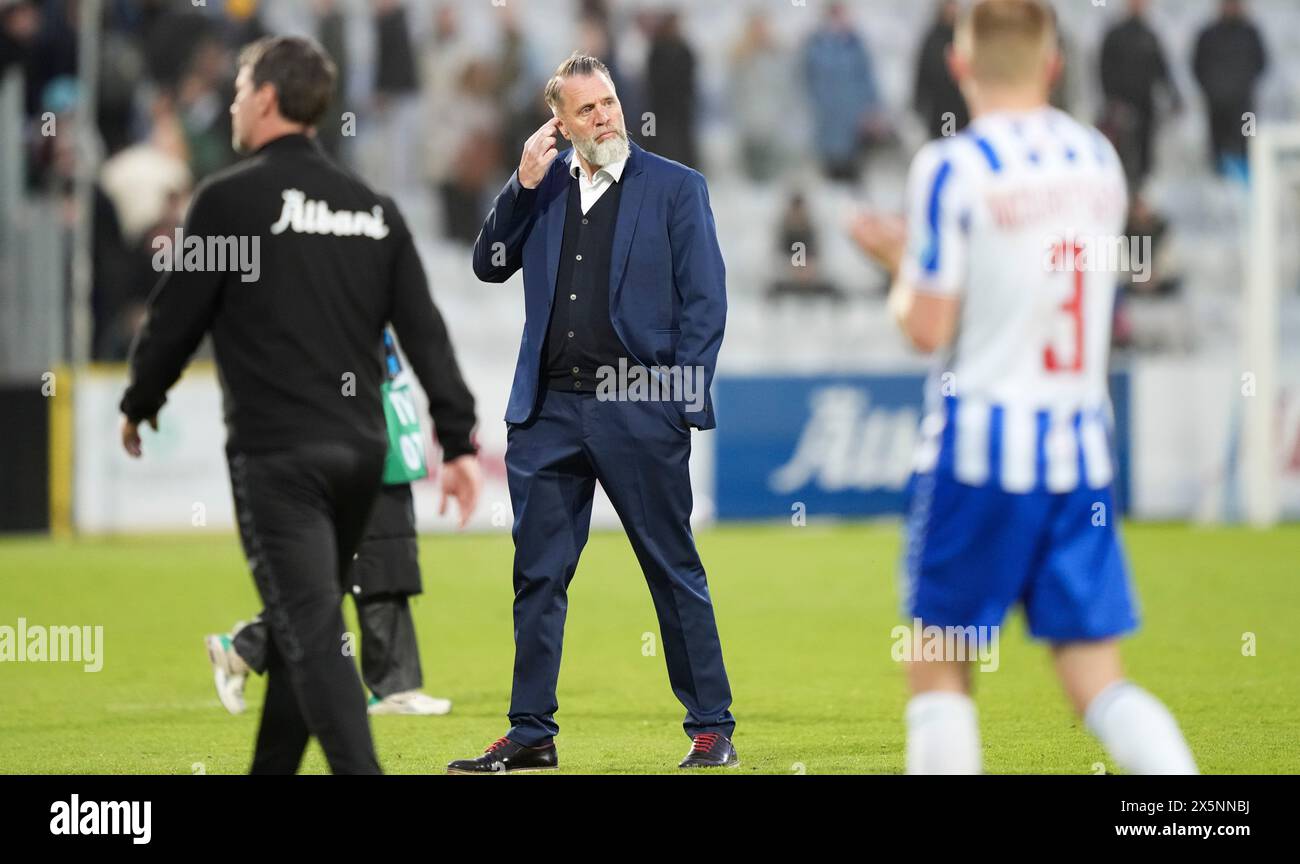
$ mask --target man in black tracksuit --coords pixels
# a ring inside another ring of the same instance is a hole
[[[132,456],[140,455],[139,423],[155,425],[157,412],[205,333],[211,332],[224,397],[229,468],[241,538],[270,626],[267,687],[252,772],[293,773],[311,736],[318,738],[333,773],[377,773],[379,768],[368,726],[364,693],[352,658],[345,648],[341,602],[348,571],[380,486],[387,440],[381,399],[383,327],[390,321],[426,394],[443,458],[442,495],[457,499],[462,526],[472,511],[481,486],[473,441],[474,403],[457,366],[445,326],[432,301],[412,237],[393,203],[332,163],[313,141],[312,132],[334,93],[334,64],[312,40],[277,36],[254,43],[240,57],[236,96],[231,108],[236,146],[252,157],[200,185],[186,220],[183,243],[149,301],[149,317],[131,353],[131,382],[121,403],[123,445]]]
[[[410,598],[422,593],[416,521],[411,483],[427,475],[422,433],[407,382],[401,378],[401,364],[390,332],[384,337],[387,382],[384,386],[385,412],[388,418],[389,447],[384,470],[384,481],[351,567],[347,588],[355,603],[360,634],[362,681],[372,694],[369,705],[370,714],[432,715],[450,712],[450,700],[432,697],[420,691],[423,680]],[[266,615],[260,612],[251,622],[237,624],[231,633],[210,634],[205,639],[219,700],[231,714],[245,711],[244,690],[249,673],[266,674],[270,633]]]

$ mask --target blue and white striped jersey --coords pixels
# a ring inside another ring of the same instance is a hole
[[[1083,484],[1096,489],[1109,484],[1114,473],[1108,435],[1111,414],[1107,378],[1118,250],[1126,220],[1127,194],[1122,166],[1109,142],[1098,132],[1054,108],[983,115],[960,135],[927,144],[914,159],[908,183],[908,248],[901,275],[917,291],[961,298],[959,329],[953,344],[937,361],[927,385],[927,411],[915,465],[917,472],[948,468],[959,482],[974,485],[996,484],[1008,491],[1069,491]]]

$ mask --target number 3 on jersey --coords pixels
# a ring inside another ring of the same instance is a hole
[[[1078,373],[1083,371],[1084,353],[1084,335],[1083,304],[1085,271],[1078,266],[1084,259],[1084,249],[1078,241],[1061,241],[1052,249],[1052,262],[1056,270],[1055,275],[1070,278],[1073,284],[1069,297],[1054,312],[1049,324],[1049,339],[1043,350],[1044,367],[1049,373]]]

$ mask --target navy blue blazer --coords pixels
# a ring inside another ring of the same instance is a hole
[[[699,172],[651,153],[634,144],[620,181],[623,185],[612,250],[610,282],[610,311],[613,328],[631,355],[630,364],[704,369],[704,399],[697,411],[680,402],[664,403],[672,422],[682,428],[712,429],[716,426],[710,390],[724,332],[726,313],[725,269],[704,178]],[[516,424],[528,422],[535,413],[551,309],[554,301],[570,183],[569,164],[571,149],[558,154],[535,191],[522,188],[516,171],[497,198],[475,243],[473,268],[480,281],[503,282],[523,267],[526,320],[505,421]]]

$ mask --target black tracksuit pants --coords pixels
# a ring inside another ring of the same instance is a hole
[[[366,700],[351,652],[345,652],[341,601],[350,567],[380,487],[385,446],[341,443],[307,443],[287,450],[252,453],[230,453],[230,475],[242,543],[264,607],[270,636],[267,653],[267,688],[251,773],[288,774],[296,772],[310,736],[317,737],[333,774],[380,773],[368,723]]]
[[[360,633],[361,661],[361,677],[366,688],[379,700],[394,694],[421,689],[423,682],[414,623],[408,596],[404,594],[382,594],[368,597],[354,596]],[[233,647],[241,659],[258,675],[266,674],[270,634],[264,613],[260,613],[231,636]]]
[[[350,573],[351,593],[356,606],[360,635],[362,683],[379,699],[398,693],[420,689],[424,683],[409,597],[422,592],[412,491],[409,483],[382,486]],[[257,674],[265,674],[270,633],[264,612],[232,634],[233,647],[243,661]]]

